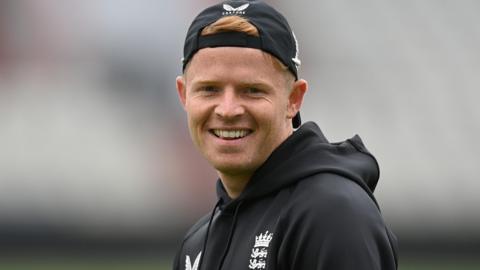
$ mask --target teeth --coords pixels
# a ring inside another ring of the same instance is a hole
[[[219,130],[215,129],[213,131],[215,135],[221,138],[235,139],[244,137],[249,134],[249,131],[247,130]]]

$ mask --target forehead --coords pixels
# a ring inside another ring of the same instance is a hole
[[[258,49],[238,47],[218,47],[214,48],[205,48],[200,50],[195,54],[185,70],[185,74],[192,79],[197,78],[210,79],[214,79],[215,77],[230,78],[238,80],[245,80],[259,78],[266,80],[279,80],[283,75],[283,71],[278,68],[275,64],[272,56]]]

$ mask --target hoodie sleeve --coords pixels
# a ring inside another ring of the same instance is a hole
[[[353,182],[340,176],[332,175],[313,184],[297,188],[293,193],[293,203],[287,211],[281,221],[284,225],[284,235],[277,254],[277,261],[279,269],[286,270],[307,269],[328,270],[392,270],[396,269],[395,257],[393,247],[390,241],[389,234],[377,207],[365,191]]]

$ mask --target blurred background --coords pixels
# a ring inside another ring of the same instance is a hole
[[[185,114],[176,97],[175,78],[181,71],[182,46],[186,31],[193,17],[206,6],[218,2],[209,0],[160,1],[156,0],[0,0],[0,269],[169,269],[175,251],[188,227],[210,210],[215,200],[214,185],[217,175],[194,148],[189,138]],[[480,2],[473,0],[368,0],[364,1],[344,0],[292,1],[269,1],[287,17],[300,43],[301,76],[309,81],[310,87],[302,111],[303,121],[316,121],[331,141],[341,141],[358,133],[381,164],[381,177],[376,193],[386,221],[400,239],[401,269],[480,269],[480,165],[480,107],[476,106],[480,99]]]

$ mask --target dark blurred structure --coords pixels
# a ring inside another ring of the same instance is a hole
[[[174,80],[180,69],[184,34],[193,16],[210,1],[118,1],[2,0],[0,4],[0,246],[3,256],[46,253],[125,254],[170,254],[187,228],[209,209],[214,199],[214,181],[216,176],[190,142],[184,114],[176,96]],[[474,256],[480,252],[480,223],[479,144],[475,143],[480,134],[480,109],[476,104],[480,97],[480,38],[479,1],[424,1],[285,1],[271,1],[289,18],[300,42],[301,75],[311,83],[302,114],[303,119],[317,121],[330,139],[336,142],[359,132],[380,162],[382,174],[376,194],[387,220],[399,237],[402,254],[408,256]]]

